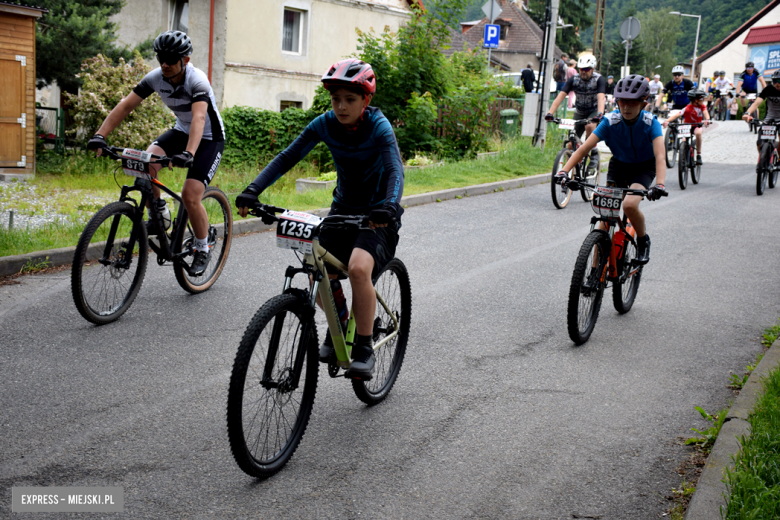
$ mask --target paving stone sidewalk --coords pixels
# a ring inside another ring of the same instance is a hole
[[[748,124],[741,120],[733,121],[718,122],[704,132],[702,155],[704,163],[731,164],[755,164],[758,156],[755,145],[758,135],[748,131]]]

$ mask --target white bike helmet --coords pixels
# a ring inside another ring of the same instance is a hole
[[[657,80],[661,79],[660,78],[660,76],[661,75],[658,74],[654,75],[654,79]]]
[[[579,57],[577,65],[578,69],[587,68],[595,68],[597,64],[597,61],[594,55],[590,54],[586,54]]]
[[[672,68],[672,74],[679,73],[684,74],[684,70],[683,66],[678,65]]]

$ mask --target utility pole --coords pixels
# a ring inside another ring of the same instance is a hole
[[[602,63],[604,39],[605,13],[606,0],[597,0],[595,19],[595,26],[593,44],[593,53],[597,61],[597,71],[603,73]]]
[[[539,147],[544,150],[546,138],[547,122],[543,119],[549,107],[550,85],[550,80],[555,62],[555,58],[554,54],[555,48],[556,33],[560,0],[547,0],[546,11],[545,9],[544,38],[540,68],[540,96],[539,105],[537,109],[537,127],[534,137],[534,145]]]

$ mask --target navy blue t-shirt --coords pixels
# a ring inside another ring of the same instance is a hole
[[[626,124],[619,110],[615,111],[606,115],[594,131],[595,135],[608,146],[617,160],[626,163],[639,163],[647,161],[655,157],[652,143],[654,139],[663,135],[661,125],[655,116],[648,112],[642,110],[637,121],[632,125]]]
[[[306,156],[320,142],[324,142],[331,152],[337,173],[337,183],[333,193],[334,202],[346,213],[367,214],[373,209],[392,209],[399,218],[403,212],[400,202],[403,193],[404,173],[400,151],[391,124],[377,107],[368,106],[355,131],[349,131],[339,122],[334,113],[330,111],[314,119],[295,140],[292,144],[267,165],[249,186],[259,193],[266,189]]]

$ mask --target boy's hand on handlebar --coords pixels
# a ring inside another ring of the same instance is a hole
[[[101,156],[103,148],[104,149],[109,147],[105,139],[105,137],[99,134],[95,134],[87,143],[87,150],[96,150],[96,156]]]
[[[545,116],[545,120],[548,121],[553,121],[554,119],[554,118],[553,114],[549,113],[548,112]]]
[[[381,208],[383,209],[378,209],[372,210],[368,217],[369,221],[369,226],[371,229],[375,229],[379,227],[386,227],[393,220],[394,214],[393,212],[387,209]]]
[[[239,215],[243,218],[245,218],[258,202],[258,194],[248,188],[236,197],[236,206],[238,209]]]
[[[664,121],[662,124],[662,125],[664,128],[668,127],[668,121]]]
[[[657,184],[649,189],[647,192],[647,198],[652,201],[660,199],[663,196],[668,196],[668,192],[665,190],[665,186],[662,184]]]

